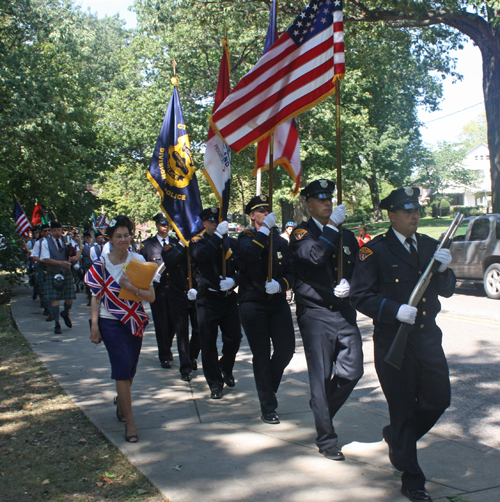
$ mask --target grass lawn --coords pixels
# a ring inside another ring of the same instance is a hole
[[[128,501],[149,502],[158,502],[166,500],[141,472],[136,469],[105,437],[89,420],[71,400],[37,357],[26,340],[16,328],[11,316],[8,293],[1,293],[0,298],[0,420],[0,501],[5,502],[33,501],[76,502]]]
[[[418,233],[426,234],[438,240],[442,233],[446,232],[454,217],[433,218],[431,217],[420,218],[420,225],[419,223]],[[382,222],[365,224],[368,228],[368,233],[372,238],[386,231],[390,224],[389,220]],[[356,223],[355,225],[346,224],[345,227],[353,231],[356,236],[359,234]]]

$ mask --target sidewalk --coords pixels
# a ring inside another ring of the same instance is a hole
[[[124,441],[124,426],[117,421],[112,400],[116,393],[106,350],[102,344],[95,348],[88,338],[89,309],[84,294],[78,294],[71,313],[74,328],[68,329],[62,324],[62,335],[53,335],[53,323],[46,323],[28,288],[18,287],[12,293],[12,312],[19,328],[39,357],[73,400],[91,420],[172,502],[325,502],[408,501],[400,493],[399,475],[389,464],[386,445],[382,438],[382,427],[388,423],[388,414],[376,380],[371,372],[365,375],[351,397],[335,418],[335,426],[347,461],[335,463],[319,454],[316,447],[313,416],[308,404],[309,396],[305,359],[297,330],[297,349],[293,360],[286,372],[278,394],[281,425],[269,425],[261,422],[251,363],[251,354],[244,337],[234,370],[236,388],[225,388],[223,400],[211,400],[201,367],[190,384],[180,380],[176,350],[172,369],[162,369],[159,364],[152,322],[146,331],[138,369],[133,388],[133,403],[140,441],[135,445]],[[419,444],[419,460],[428,479],[427,490],[434,499],[444,501],[454,495],[462,495],[460,502],[497,502],[500,498],[500,451],[477,443],[460,439],[439,428],[439,424]],[[364,340],[369,344],[371,322],[361,317],[360,324]],[[370,359],[369,348],[365,348],[365,359]]]

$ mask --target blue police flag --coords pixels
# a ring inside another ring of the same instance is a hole
[[[182,112],[176,84],[165,115],[147,175],[149,179],[161,196],[161,207],[180,240],[187,245],[192,237],[204,229],[199,215],[202,211],[202,207],[197,180],[191,154],[190,144]]]

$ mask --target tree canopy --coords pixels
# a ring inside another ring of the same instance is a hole
[[[72,0],[0,0],[0,129],[2,133],[0,176],[8,200],[17,195],[26,210],[38,200],[51,216],[73,224],[88,222],[92,211],[104,206],[109,213],[124,212],[144,222],[159,210],[159,198],[145,176],[171,93],[172,60],[176,60],[181,102],[190,137],[203,205],[217,202],[201,172],[222,49],[221,40],[227,36],[231,53],[232,86],[249,71],[262,55],[269,14],[269,1],[260,0],[136,0],[134,7],[138,17],[138,28],[127,31],[117,16],[100,20],[79,8]],[[426,0],[418,7],[390,1],[384,9],[350,0],[345,6],[347,73],[341,87],[342,119],[342,158],[345,199],[354,201],[362,186],[369,190],[371,206],[377,212],[379,200],[389,188],[410,182],[413,169],[430,157],[420,139],[417,107],[437,108],[442,92],[438,74],[454,74],[453,63],[446,50],[461,46],[462,36],[442,12],[439,23],[431,15]],[[329,98],[297,118],[301,145],[304,182],[321,176],[335,179],[335,101]],[[232,197],[230,210],[238,214],[256,190],[251,172],[254,164],[254,147],[232,156]],[[285,205],[292,203],[292,182],[281,168],[275,174],[275,195]],[[278,30],[286,29],[300,8],[295,2],[280,2]],[[490,4],[486,10],[473,15],[486,18]],[[485,20],[490,30],[497,30],[495,24]],[[489,133],[491,137],[490,114],[487,109]]]

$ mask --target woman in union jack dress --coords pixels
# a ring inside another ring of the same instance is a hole
[[[125,288],[143,301],[152,302],[156,299],[152,284],[146,291],[135,287],[123,269],[123,265],[129,263],[132,258],[145,262],[141,255],[128,251],[133,234],[133,224],[127,216],[120,215],[115,218],[106,229],[106,233],[112,246],[112,251],[101,256],[92,266],[85,276],[85,281],[92,293],[91,308],[91,331],[90,340],[97,344],[103,341],[108,352],[112,371],[111,378],[116,380],[117,397],[115,401],[118,421],[125,422],[125,439],[129,442],[138,442],[137,430],[132,411],[131,386],[136,372],[144,330],[149,320],[141,302],[119,299],[120,289]]]

